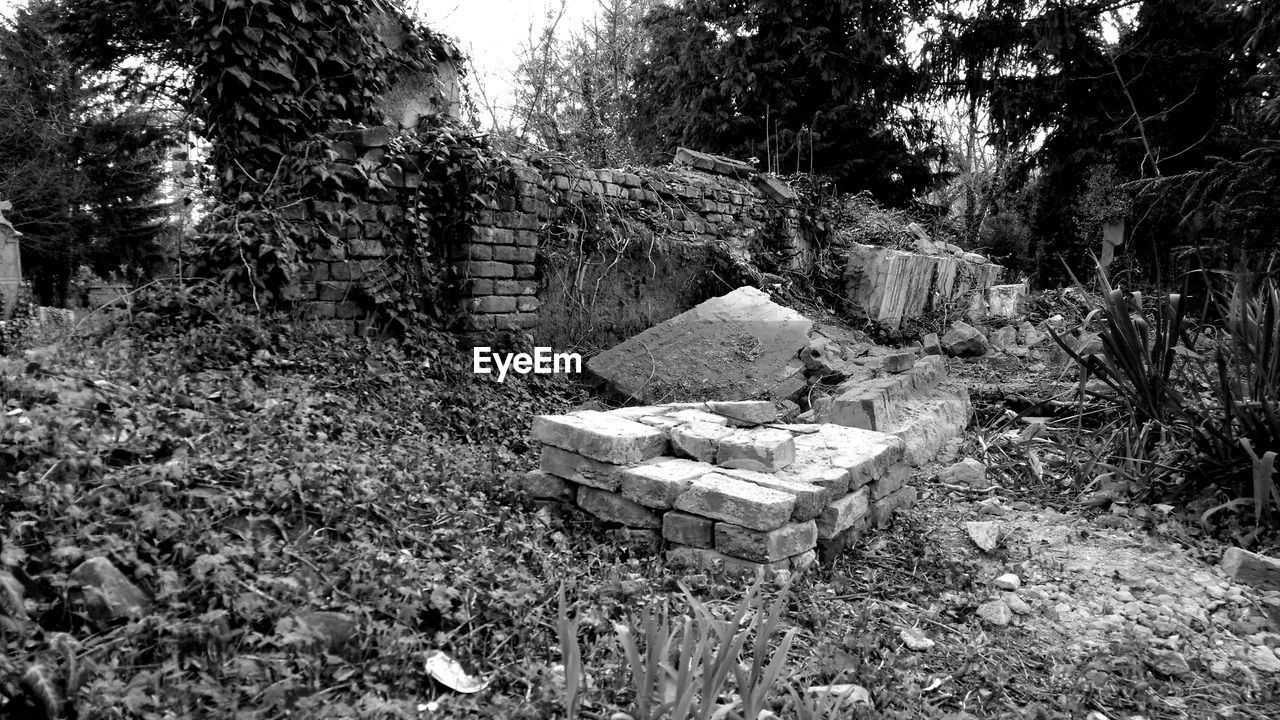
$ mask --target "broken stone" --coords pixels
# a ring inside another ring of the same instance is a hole
[[[638,465],[620,470],[617,476],[620,482],[621,494],[628,499],[648,507],[662,509],[671,508],[677,497],[682,493],[699,477],[713,471],[713,467],[706,464],[685,459],[664,457],[652,459]]]
[[[1031,613],[1032,609],[1028,603],[1019,596],[1010,592],[1004,600],[1014,614],[1026,615]]]
[[[918,628],[905,628],[900,633],[900,637],[908,649],[918,652],[926,651],[933,648],[936,643],[926,635],[923,631]]]
[[[1001,349],[1008,349],[1016,346],[1017,340],[1017,330],[1011,326],[1003,326],[994,332],[990,339],[990,344],[995,347]]]
[[[1230,547],[1224,554],[1221,565],[1226,574],[1238,583],[1249,585],[1262,590],[1280,590],[1280,560],[1248,551],[1238,547]]]
[[[726,467],[774,473],[795,461],[796,449],[791,433],[785,430],[770,428],[739,430],[719,438],[716,454],[716,464]]]
[[[714,544],[714,523],[711,519],[677,511],[672,511],[664,514],[662,520],[662,528],[663,536],[666,540],[683,545],[699,548],[712,548]]]
[[[929,333],[924,335],[921,341],[926,355],[935,356],[942,356],[944,352],[939,336],[935,333]]]
[[[790,523],[771,531],[763,532],[729,523],[716,523],[715,528],[715,549],[722,553],[735,557],[764,563],[777,561],[813,549],[817,540],[815,523],[811,520],[801,523]]]
[[[889,470],[869,484],[871,501],[875,502],[890,495],[903,486],[910,475],[910,467],[905,464],[899,464]]]
[[[1257,645],[1250,648],[1247,653],[1247,660],[1256,671],[1272,674],[1280,673],[1280,657],[1277,656],[1272,649],[1264,645]]]
[[[705,404],[708,412],[734,422],[749,426],[777,422],[777,410],[771,401],[709,401]]]
[[[520,477],[517,483],[520,490],[531,497],[541,499],[551,499],[573,501],[573,485],[562,478],[541,470],[533,470]]]
[[[545,472],[576,483],[614,492],[618,490],[620,481],[617,474],[623,466],[598,461],[549,445],[544,445],[540,456],[540,468]]]
[[[905,448],[901,439],[885,433],[827,424],[811,425],[784,425],[785,429],[797,431],[794,440],[797,450],[797,462],[778,473],[781,477],[813,483],[827,487],[837,494],[862,487],[884,473],[903,459]],[[818,468],[835,468],[848,474],[845,488],[838,487],[841,481],[827,483],[833,475]]]
[[[795,496],[716,473],[711,473],[696,480],[675,502],[675,508],[690,513],[728,522],[763,531],[771,530],[781,526],[789,520],[795,505]]]
[[[663,433],[643,424],[598,411],[585,411],[568,415],[544,415],[534,417],[531,434],[537,441],[603,462],[623,465],[637,462],[661,455],[667,450],[667,440]]]
[[[822,698],[837,698],[836,710],[842,710],[855,714],[849,716],[861,716],[862,710],[854,710],[858,706],[864,706],[867,711],[874,712],[874,705],[868,690],[855,684],[840,684],[836,685],[811,686],[807,690],[807,694],[812,697],[819,698],[820,706],[827,707],[830,701]]]
[[[1048,336],[1039,330],[1030,321],[1025,321],[1018,327],[1018,343],[1026,347],[1033,347],[1038,345],[1045,341]]]
[[[837,367],[843,360],[839,346],[833,341],[821,335],[815,337],[799,352],[799,356],[809,374],[822,377],[840,374]]]
[[[818,538],[831,539],[853,526],[860,521],[869,520],[870,516],[869,498],[871,493],[865,487],[837,499],[824,508],[817,521]]]
[[[816,549],[811,549],[794,556],[790,560],[790,565],[793,572],[799,574],[806,571],[815,565],[818,559],[818,554]]]
[[[577,494],[578,505],[601,520],[639,528],[657,529],[661,527],[661,516],[651,509],[624,497],[620,494],[589,487],[581,487]]]
[[[765,292],[745,286],[718,298],[713,298],[590,359],[586,368],[614,393],[649,403],[665,397],[677,400],[737,400],[761,397],[783,378],[798,351],[808,345],[812,322],[797,312],[772,302]]]
[[[673,428],[670,432],[670,442],[675,453],[705,463],[714,463],[720,440],[735,431],[722,425],[695,421]]]
[[[947,354],[954,357],[976,357],[985,354],[988,349],[987,339],[977,329],[962,321],[955,321],[941,340],[942,346]]]
[[[1015,318],[1024,313],[1027,296],[1027,285],[1023,283],[996,285],[991,286],[986,289],[986,300],[989,313],[994,316],[1009,318]]]
[[[994,584],[998,589],[1008,591],[1015,591],[1019,589],[1021,584],[1020,578],[1015,574],[1009,572],[998,577],[994,580]]]
[[[977,547],[985,552],[993,552],[998,545],[1000,534],[998,525],[993,522],[975,522],[971,521],[965,523],[965,528],[968,535]]]
[[[917,358],[916,354],[912,352],[905,352],[903,353],[895,353],[884,356],[881,361],[881,368],[886,372],[895,374],[904,372],[911,369],[915,365]]]
[[[91,618],[100,625],[121,619],[142,617],[150,613],[152,603],[145,593],[127,578],[106,557],[95,557],[84,561],[72,571],[70,578],[82,591],[86,608]]]
[[[993,600],[980,605],[977,610],[977,614],[984,622],[997,627],[1004,627],[1010,624],[1012,620],[1011,610],[1003,600]]]
[[[939,473],[939,480],[949,484],[962,485],[977,489],[988,487],[986,476],[987,466],[974,458],[966,458],[950,466]]]
[[[825,487],[811,483],[798,481],[772,474],[740,469],[723,469],[721,474],[791,494],[796,500],[791,519],[797,523],[816,517],[831,498],[837,495]]]
[[[1182,654],[1175,651],[1158,648],[1150,648],[1146,663],[1150,668],[1161,675],[1173,678],[1187,676],[1191,671],[1188,662]]]
[[[789,203],[794,202],[797,198],[796,194],[789,184],[775,177],[767,175],[756,175],[754,182],[757,187],[776,202],[783,203]]]
[[[359,628],[359,623],[355,617],[344,613],[328,611],[315,611],[299,614],[294,618],[297,623],[313,634],[324,647],[331,652],[338,652],[355,639]]]

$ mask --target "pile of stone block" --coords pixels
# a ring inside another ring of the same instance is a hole
[[[915,489],[905,484],[909,473],[902,440],[889,434],[828,424],[778,424],[773,403],[762,401],[673,404],[540,416],[533,420],[533,437],[543,444],[540,467],[523,478],[524,490],[535,497],[569,502],[614,527],[627,541],[664,549],[668,565],[695,570],[753,574],[757,569],[803,571],[820,559],[828,561],[871,528],[886,526],[895,511],[915,503]]]

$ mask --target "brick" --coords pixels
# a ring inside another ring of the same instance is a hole
[[[517,308],[517,301],[515,297],[501,296],[485,296],[464,301],[464,309],[471,313],[505,313],[514,312]]]
[[[555,499],[573,501],[574,497],[574,485],[564,479],[541,470],[534,470],[522,475],[518,476],[517,487],[525,494],[537,499]]]
[[[494,327],[494,315],[473,315],[464,317],[459,320],[462,330],[470,332],[477,331],[492,330]]]
[[[726,467],[753,470],[764,472],[776,472],[794,461],[796,454],[796,448],[790,432],[777,429],[766,428],[735,431],[721,438],[718,445],[716,455],[716,464]]]
[[[620,484],[619,472],[624,466],[599,461],[549,445],[544,445],[540,456],[540,470],[576,483],[610,491],[618,491]]]
[[[857,522],[869,519],[870,508],[869,503],[869,489],[861,488],[830,503],[823,511],[817,519],[817,530],[819,538],[830,539],[854,526]]]
[[[356,147],[353,143],[346,141],[334,141],[329,143],[329,149],[335,153],[335,159],[342,161],[353,162],[358,158],[358,152]]]
[[[345,139],[361,147],[384,147],[388,145],[391,136],[388,127],[378,125],[373,127],[355,130],[350,131],[344,135]]]
[[[817,541],[816,523],[812,520],[800,523],[789,523],[771,531],[761,532],[730,523],[717,523],[714,530],[716,550],[730,556],[762,563],[774,562],[813,549]]]
[[[358,257],[384,257],[386,254],[386,247],[382,242],[375,240],[369,240],[353,239],[348,241],[348,251],[351,256]]]
[[[870,492],[870,498],[873,503],[903,487],[910,474],[911,469],[907,464],[902,463],[891,468],[869,484]]]
[[[705,422],[693,421],[672,429],[670,434],[673,451],[678,455],[709,463],[714,462],[720,439],[734,432],[722,425]]]
[[[313,281],[325,281],[330,279],[330,271],[328,263],[316,263],[311,266],[311,275],[310,279]]]
[[[677,498],[698,478],[713,471],[713,466],[681,458],[660,457],[651,459],[618,472],[622,496],[648,507],[663,509],[671,508]]]
[[[525,279],[534,278],[536,275],[536,266],[532,264],[519,264],[514,266],[514,277],[518,279]]]
[[[791,519],[800,522],[817,517],[830,500],[839,495],[819,485],[782,478],[772,474],[740,469],[722,469],[721,474],[743,480],[757,485],[791,494],[796,500]]]
[[[904,486],[894,492],[871,503],[871,523],[880,528],[888,527],[894,513],[912,507],[917,499],[917,492],[915,488],[910,486]]]
[[[353,281],[362,279],[369,274],[372,269],[376,268],[378,264],[375,262],[359,262],[347,261],[349,262],[331,263],[329,267],[329,271],[332,278],[337,281]]]
[[[768,563],[760,563],[729,556],[712,549],[680,546],[669,548],[665,554],[666,563],[669,567],[718,574],[725,574],[735,576],[750,576],[764,570],[767,577],[777,570],[788,569],[790,563],[786,559]]]
[[[482,261],[495,259],[495,248],[502,247],[476,243],[468,243],[451,249],[449,253],[450,260],[478,260]]]
[[[494,246],[492,252],[493,259],[504,262],[521,263],[532,263],[536,260],[537,252],[536,248],[530,247],[508,246]]]
[[[797,456],[815,463],[820,458],[827,466],[849,471],[849,489],[856,489],[870,482],[903,459],[905,446],[901,439],[892,435],[861,429],[824,424],[814,425],[782,425],[798,431],[794,439],[797,450]],[[784,469],[782,474],[791,477]]]
[[[333,301],[335,302],[345,300],[352,294],[353,289],[349,282],[326,281],[316,283],[316,299],[323,301]]]
[[[666,540],[683,545],[700,548],[712,548],[714,544],[714,523],[711,519],[673,510],[663,514],[663,536]]]
[[[767,531],[779,527],[788,521],[794,508],[795,498],[787,493],[767,488],[716,473],[711,473],[696,480],[675,502],[674,508],[693,514],[733,523],[757,530]]]
[[[617,493],[584,486],[577,491],[577,504],[582,508],[603,521],[622,524],[634,528],[657,529],[661,527],[661,516],[653,510],[630,500]]]
[[[536,297],[530,296],[521,296],[517,298],[517,310],[523,312],[529,312],[538,310],[540,306],[540,302]]]
[[[304,303],[304,312],[306,316],[315,319],[326,319],[335,317],[335,303],[327,301],[314,301]]]
[[[508,281],[495,281],[491,279],[470,278],[461,282],[459,286],[459,292],[463,297],[482,296],[497,294],[513,294],[515,293],[495,292],[496,283],[506,282]]]
[[[664,454],[668,442],[661,432],[647,426],[597,411],[583,411],[567,415],[543,415],[534,417],[532,425],[533,438],[540,442],[583,455],[604,462],[619,464],[635,463]]]
[[[520,230],[515,232],[513,239],[515,245],[523,247],[537,247],[539,244],[539,236],[537,232],[532,230]]]
[[[641,186],[641,178],[637,175],[633,173],[623,173],[620,179],[615,180],[627,188],[637,188]]]
[[[510,245],[515,244],[516,231],[511,229],[492,227],[473,227],[471,233],[470,242],[491,245]]]
[[[466,277],[512,278],[515,273],[514,267],[509,264],[492,261],[468,261],[453,264],[452,268],[457,274]]]
[[[523,295],[534,295],[537,291],[537,286],[536,282],[525,280],[509,280],[499,279],[497,280],[489,280],[489,291],[485,294],[510,295],[514,296]]]

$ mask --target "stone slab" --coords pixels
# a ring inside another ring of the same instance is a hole
[[[806,347],[813,323],[798,312],[772,302],[767,293],[745,286],[718,298],[713,298],[594,357],[585,364],[588,372],[611,393],[649,403],[662,399],[685,401],[754,399],[764,397],[801,348]]]
[[[969,423],[973,411],[967,389],[957,385],[945,384],[938,388],[932,396],[914,399],[897,406],[894,422],[886,430],[903,441],[905,450],[904,458],[910,465],[919,467],[939,454],[949,441],[961,435]]]
[[[900,438],[885,433],[829,424],[809,424],[805,425],[781,425],[787,429],[797,429],[794,439],[798,458],[805,458],[811,471],[814,464],[821,462],[827,467],[837,468],[848,473],[848,490],[856,489],[870,482],[903,459],[906,447]],[[777,474],[782,477],[821,484],[818,480],[798,469],[788,467]]]
[[[715,522],[711,519],[674,510],[663,514],[662,523],[662,535],[667,541],[697,548],[714,548],[714,528]]]
[[[698,478],[715,471],[715,466],[682,458],[661,457],[651,459],[637,465],[621,469],[617,476],[620,482],[620,491],[624,497],[647,507],[662,509],[671,508],[678,497]]]
[[[624,466],[599,461],[549,445],[544,445],[540,456],[540,469],[545,472],[576,483],[608,491],[617,491],[621,485],[617,474]]]
[[[684,456],[704,463],[714,463],[721,439],[735,432],[721,424],[693,421],[674,428],[670,432],[670,440],[673,452],[677,455]]]
[[[715,549],[723,554],[738,558],[764,563],[777,561],[814,549],[817,539],[816,523],[812,520],[801,523],[789,523],[771,531],[762,532],[730,523],[716,523],[715,528]]]
[[[765,400],[757,401],[709,401],[705,404],[707,412],[724,418],[730,421],[746,425],[756,425],[777,422],[777,409],[772,402]]]
[[[792,495],[796,500],[791,519],[797,522],[808,520],[818,516],[829,501],[842,493],[821,485],[789,479],[773,474],[741,469],[721,469],[721,474],[746,481],[763,487],[781,491]]]
[[[658,529],[662,526],[660,513],[626,498],[620,494],[589,487],[583,487],[578,490],[577,497],[578,506],[605,522],[617,523],[635,528],[648,529]]]
[[[824,539],[830,539],[852,527],[857,523],[870,517],[869,490],[864,487],[835,500],[828,505],[819,516],[817,520],[817,527],[818,537]]]
[[[654,428],[599,411],[583,411],[566,415],[543,415],[533,418],[532,433],[535,440],[600,461],[615,464],[630,464],[661,455],[667,450],[667,438]]]
[[[772,473],[780,470],[793,462],[796,456],[796,447],[791,433],[785,430],[770,428],[754,428],[737,430],[720,438],[717,447],[715,464],[726,467]]]
[[[733,523],[757,530],[765,531],[777,528],[788,522],[794,509],[795,497],[789,494],[716,473],[711,473],[696,480],[675,502],[675,508],[693,514]]]
[[[1221,565],[1226,574],[1237,582],[1249,585],[1262,590],[1280,590],[1280,560],[1232,546],[1224,554]]]
[[[914,505],[918,497],[916,488],[909,486],[904,486],[890,494],[875,501],[871,502],[871,522],[878,528],[884,529],[890,525],[894,514],[900,511],[908,509]]]

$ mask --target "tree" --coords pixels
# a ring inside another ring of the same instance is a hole
[[[767,168],[782,172],[811,169],[832,176],[840,189],[851,192],[868,190],[883,202],[902,205],[936,178],[929,164],[940,156],[925,120],[907,109],[928,87],[928,78],[910,62],[904,40],[910,23],[921,20],[926,4],[917,0],[803,0],[686,0],[656,7],[647,18],[648,43],[636,70],[634,120],[629,133],[654,159],[668,158],[678,144],[744,158],[762,157]]]
[[[108,101],[96,79],[70,58],[55,26],[60,10],[54,2],[35,2],[18,11],[13,21],[0,29],[0,196],[13,202],[12,220],[22,233],[23,270],[32,280],[37,300],[45,304],[63,304],[69,279],[81,264],[89,264],[102,273],[140,264],[162,230],[165,210],[156,195],[162,179],[161,166],[171,135],[141,108]]]

